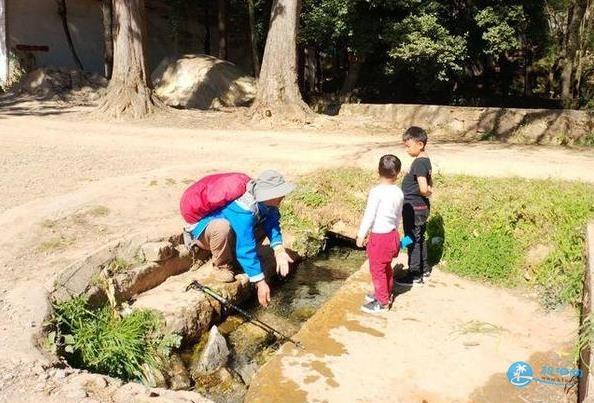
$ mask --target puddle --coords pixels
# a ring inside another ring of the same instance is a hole
[[[260,308],[255,299],[242,306],[251,314],[290,337],[295,334],[300,328],[341,286],[348,277],[359,269],[365,260],[365,252],[342,246],[338,246],[310,260],[304,262],[285,280],[278,279],[272,282],[273,294],[270,306],[266,309]],[[243,318],[231,313],[217,328],[227,341],[231,354],[226,366],[210,377],[194,376],[193,382],[197,391],[216,402],[239,402],[243,400],[252,377],[260,366],[273,356],[279,345],[279,341],[254,325],[245,322]],[[206,340],[202,342],[190,347],[180,354],[191,374]]]

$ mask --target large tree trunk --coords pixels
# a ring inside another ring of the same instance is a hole
[[[210,21],[210,17],[209,6],[208,1],[204,1],[203,9],[204,11],[204,20],[205,34],[203,43],[204,53],[207,55],[211,55],[211,40]]]
[[[576,67],[575,62],[580,43],[580,28],[586,7],[586,0],[577,0],[570,6],[568,14],[567,33],[565,39],[565,55],[561,79],[561,96],[567,108],[573,106],[574,92],[573,94]]]
[[[298,19],[301,4],[301,0],[274,0],[272,5],[270,26],[266,42],[256,97],[251,109],[253,117],[277,117],[304,122],[310,120],[313,113],[302,99],[298,86],[296,39],[298,28]]]
[[[255,9],[254,0],[247,0],[248,4],[249,25],[250,31],[250,37],[252,60],[252,64],[255,78],[259,77],[260,66],[257,43],[256,30]]]
[[[581,94],[581,82],[584,71],[583,60],[586,54],[590,39],[591,41],[590,34],[594,28],[594,1],[588,0],[586,3],[584,14],[580,24],[579,35],[579,45],[574,62],[575,68],[575,72],[573,93],[575,98],[579,99]]]
[[[80,70],[84,69],[80,59],[75,49],[68,24],[67,15],[67,11],[66,0],[57,0],[58,11],[58,15],[60,16],[62,23],[68,46],[72,54],[74,60],[77,66]]]
[[[218,0],[218,55],[219,59],[226,60],[227,58],[227,38],[226,15],[226,0]]]
[[[102,0],[103,27],[104,33],[104,73],[106,78],[110,80],[113,66],[113,6],[112,0]]]
[[[144,14],[144,0],[114,0],[114,32],[115,36],[114,49],[114,63],[112,77],[108,86],[107,93],[99,107],[99,113],[116,118],[124,117],[141,118],[155,111],[155,109],[163,107],[162,103],[153,95],[150,80],[150,75],[145,56],[145,46],[144,42],[146,30]]]
[[[364,60],[364,56],[358,56],[354,54],[349,54],[349,66],[347,74],[339,95],[339,99],[341,103],[347,103],[351,101],[352,94],[355,87],[358,81],[359,77],[360,70]]]

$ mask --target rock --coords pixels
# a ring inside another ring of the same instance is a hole
[[[147,262],[161,262],[166,260],[174,256],[174,252],[175,250],[170,242],[165,241],[163,242],[152,242],[143,244],[140,249],[144,257]]]
[[[258,365],[254,362],[250,362],[250,363],[243,365],[238,366],[234,368],[237,373],[241,378],[245,385],[249,386],[253,377],[254,376],[258,369]]]
[[[147,365],[148,364],[143,364],[142,369],[144,380],[145,385],[154,388],[154,387],[163,388],[167,386],[166,380],[164,375],[159,369],[153,368]]]
[[[137,383],[127,383],[122,386],[111,396],[112,400],[116,403],[127,403],[135,400],[135,397],[144,395],[148,396],[148,389],[141,385]]]
[[[207,109],[225,106],[229,107],[247,105],[254,99],[256,91],[256,84],[255,79],[246,75],[231,63],[211,56],[194,54],[183,56],[176,60],[168,58],[164,59],[153,73],[152,78],[155,88],[155,94],[168,105],[173,107]]]
[[[220,369],[210,374],[203,375],[195,379],[196,385],[196,389],[202,393],[206,393],[212,398],[217,401],[228,401],[233,402],[238,401],[242,401],[247,389],[239,377],[226,368],[220,368]]]
[[[76,388],[66,387],[61,389],[64,396],[75,401],[80,401],[85,398],[87,397],[87,393],[84,389],[80,388]]]
[[[191,385],[188,371],[181,359],[177,354],[173,354],[170,359],[167,375],[169,379],[169,385],[172,390],[182,390],[189,389]]]
[[[54,378],[60,380],[58,379],[63,379],[66,377],[66,373],[64,369],[59,369],[53,368],[55,369],[50,370],[49,375]]]
[[[221,307],[219,303],[201,292],[193,290],[186,292],[185,289],[191,281],[197,280],[204,284],[208,285],[227,298],[231,303],[239,305],[249,297],[254,291],[253,286],[237,281],[230,283],[215,283],[210,279],[215,270],[209,262],[199,270],[186,272],[170,277],[158,286],[137,296],[133,305],[133,309],[151,309],[160,312],[166,321],[166,331],[180,334],[184,336],[183,343],[194,343],[200,340],[201,336],[209,331],[213,322],[221,317]],[[168,263],[179,259],[170,259]]]
[[[238,326],[236,330],[229,335],[229,341],[236,357],[240,357],[250,359],[264,346],[272,341],[273,337],[269,333],[258,327],[248,322]]]
[[[8,381],[12,380],[15,376],[14,374],[10,373],[6,374],[5,373],[2,377],[2,381]]]
[[[226,340],[220,333],[217,327],[213,326],[209,333],[208,341],[200,356],[198,363],[192,368],[193,376],[199,376],[205,374],[210,374],[226,364],[230,353]]]

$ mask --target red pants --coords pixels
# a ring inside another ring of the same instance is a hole
[[[400,247],[399,242],[399,235],[397,231],[383,234],[371,233],[368,240],[367,247],[367,253],[369,260],[369,265],[375,292],[375,297],[380,303],[384,305],[389,303],[390,298],[393,288],[393,270],[391,266],[392,259],[398,255]]]

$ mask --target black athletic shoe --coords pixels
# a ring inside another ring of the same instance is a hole
[[[403,278],[395,281],[395,283],[402,286],[411,287],[418,287],[424,285],[424,280],[422,275],[420,274],[415,274],[409,273],[411,274],[408,274]]]
[[[425,278],[429,278],[430,277],[432,273],[432,269],[430,268],[428,269],[422,273]]]
[[[381,304],[376,300],[369,302],[361,306],[361,311],[368,313],[375,314],[386,312],[388,311],[388,305],[383,305]]]

